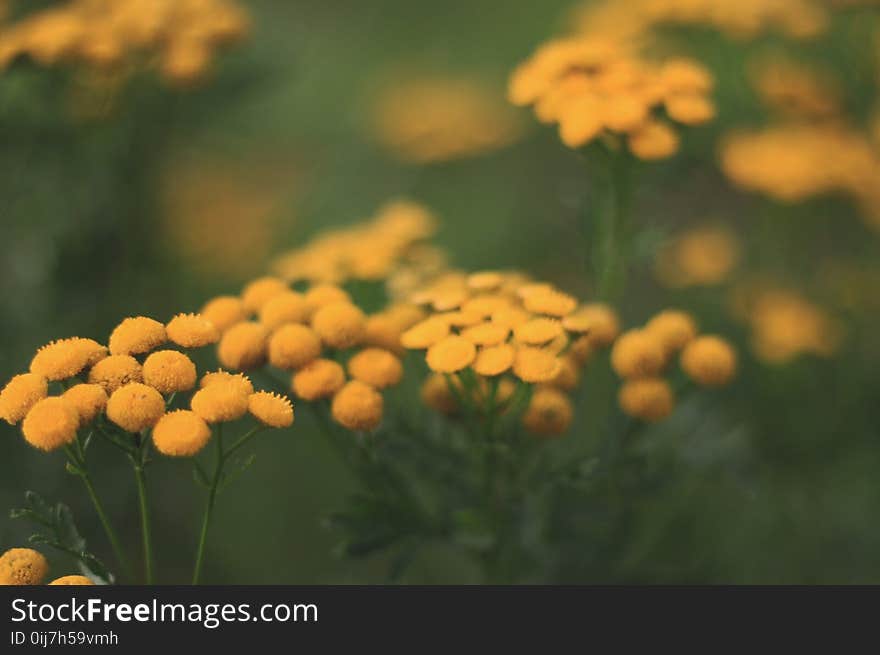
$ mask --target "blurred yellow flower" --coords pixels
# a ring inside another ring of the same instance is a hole
[[[266,361],[269,336],[269,331],[261,324],[249,321],[244,321],[229,328],[223,335],[217,347],[217,356],[222,366],[234,370],[247,370],[258,368]]]
[[[361,343],[365,334],[366,316],[357,306],[349,302],[339,302],[326,305],[320,308],[314,315],[311,322],[312,328],[326,346],[337,349],[348,349]]]
[[[276,330],[270,337],[268,347],[268,358],[271,365],[283,370],[289,370],[298,369],[321,356],[322,346],[319,336],[308,326],[297,324],[287,324]]]
[[[567,395],[554,388],[545,387],[536,390],[526,411],[522,418],[523,423],[527,430],[539,436],[550,437],[560,436],[568,430],[573,418],[573,406]]]
[[[384,409],[383,397],[373,387],[359,380],[352,380],[344,385],[333,397],[331,405],[331,412],[334,419],[346,429],[354,431],[371,431],[376,429],[381,422]]]
[[[669,243],[659,249],[654,263],[655,275],[663,285],[672,288],[682,288],[696,286],[710,286],[719,284],[727,280],[739,263],[741,248],[739,241],[735,234],[726,228],[712,225],[705,225],[690,229],[674,237]]]
[[[296,395],[306,401],[312,401],[331,397],[344,386],[346,382],[345,371],[339,363],[329,359],[317,359],[310,362],[296,372],[292,379],[292,388]]]
[[[660,373],[666,362],[666,354],[663,341],[657,333],[642,329],[635,329],[624,333],[615,341],[611,354],[611,364],[615,372],[622,378],[635,378],[654,377]]]
[[[681,365],[686,374],[695,382],[703,386],[722,386],[728,384],[735,374],[737,367],[737,357],[734,348],[726,341],[716,336],[704,335],[692,340],[684,349],[681,355]]]
[[[619,390],[618,398],[621,409],[630,416],[649,422],[656,422],[666,418],[673,412],[675,401],[671,387],[665,380],[657,378],[641,378],[626,381]]]
[[[93,586],[95,583],[85,576],[79,575],[69,575],[60,577],[48,583],[51,586]]]
[[[399,384],[403,376],[403,367],[400,359],[389,351],[378,348],[367,348],[355,354],[347,363],[349,373],[353,379],[360,380],[377,389],[382,389]]]
[[[842,109],[841,104],[840,91],[830,75],[813,64],[809,65],[801,63],[781,55],[775,55],[771,57],[763,57],[750,63],[749,70],[751,82],[764,104],[785,117],[796,119],[828,119],[839,115]]]

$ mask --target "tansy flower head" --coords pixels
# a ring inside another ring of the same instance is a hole
[[[423,383],[420,390],[420,396],[425,405],[444,415],[450,416],[455,414],[459,408],[455,396],[449,387],[449,382],[446,376],[434,373],[428,376]]]
[[[287,290],[271,298],[259,309],[259,319],[261,323],[271,330],[275,329],[287,323],[306,323],[311,313],[310,307],[303,294],[291,290]]]
[[[656,376],[666,364],[666,355],[663,344],[659,337],[652,333],[645,330],[631,330],[618,338],[614,345],[611,355],[611,361],[612,367],[621,378],[635,378]]]
[[[652,318],[645,326],[645,330],[659,339],[666,353],[678,352],[697,336],[697,327],[693,318],[685,312],[674,310],[665,310]]]
[[[165,412],[165,401],[159,392],[151,386],[139,383],[130,383],[114,391],[107,403],[106,412],[107,418],[127,432],[137,433],[154,426]]]
[[[597,347],[606,347],[612,344],[620,332],[620,324],[619,319],[615,311],[605,304],[596,303],[583,306],[575,312],[562,319],[563,328],[571,332],[588,334],[591,344]]]
[[[528,321],[514,328],[514,336],[517,342],[528,345],[540,345],[545,344],[555,339],[564,333],[562,325],[558,320],[543,318],[537,318]]]
[[[449,374],[458,372],[471,365],[476,358],[477,350],[473,342],[461,336],[449,336],[429,347],[426,358],[429,367],[435,372]]]
[[[287,324],[276,330],[269,339],[268,350],[269,363],[277,368],[290,370],[299,368],[320,357],[322,350],[322,345],[319,336],[308,326],[297,324]]]
[[[133,355],[146,353],[165,343],[167,339],[167,333],[164,325],[158,321],[141,316],[124,319],[112,332],[109,339],[109,347],[111,355]]]
[[[332,348],[345,349],[358,345],[363,340],[365,333],[366,317],[360,309],[350,302],[337,302],[325,305],[319,308],[312,317],[312,327],[326,345]]]
[[[241,373],[235,374],[220,370],[205,374],[200,381],[200,387],[204,388],[216,383],[236,384],[246,396],[254,393],[254,388],[250,379],[245,375]]]
[[[363,345],[375,347],[390,351],[396,354],[402,354],[404,349],[401,343],[401,337],[403,330],[394,318],[383,313],[368,316],[365,325],[365,332],[363,341]]]
[[[221,334],[232,326],[244,320],[247,316],[244,304],[240,298],[233,296],[221,296],[211,300],[204,305],[200,311],[200,315],[214,325]]]
[[[348,362],[347,367],[352,378],[366,383],[377,389],[382,389],[397,385],[403,377],[403,367],[400,359],[389,351],[377,348],[367,348],[354,355]]]
[[[235,370],[248,370],[260,367],[266,360],[269,332],[263,325],[255,322],[245,321],[230,327],[223,335],[218,346],[217,353],[218,360],[224,367]]]
[[[61,397],[77,410],[80,428],[90,423],[101,413],[105,410],[109,397],[101,384],[78,384],[65,391]]]
[[[157,422],[152,432],[153,443],[158,451],[164,455],[178,457],[187,457],[194,456],[204,448],[211,438],[211,431],[206,421],[194,412],[187,410],[177,410],[166,414]]]
[[[514,362],[516,353],[516,349],[511,344],[501,344],[496,346],[481,349],[478,353],[475,360],[472,365],[474,371],[483,376],[488,377],[492,377],[503,374],[510,369]]]
[[[93,586],[94,582],[82,575],[70,575],[57,578],[49,583],[50,586]]]
[[[537,435],[549,437],[561,435],[567,431],[572,421],[573,415],[572,403],[566,395],[554,388],[539,388],[534,393],[528,408],[522,418],[524,426],[531,432]]]
[[[560,369],[557,375],[548,384],[548,386],[566,391],[571,391],[575,389],[580,382],[581,374],[579,361],[572,354],[568,354],[560,358]]]
[[[345,384],[334,396],[331,405],[331,412],[334,419],[345,428],[354,431],[371,431],[378,427],[382,420],[384,403],[381,394],[369,385],[358,380],[353,380]]]
[[[507,339],[510,333],[510,328],[500,324],[492,322],[486,322],[468,327],[462,330],[460,334],[461,337],[479,346],[495,346],[504,343]]]
[[[643,378],[626,381],[620,388],[618,398],[621,409],[630,416],[649,422],[656,422],[664,419],[671,414],[674,406],[674,397],[670,386],[665,380],[657,378]]]
[[[98,384],[102,386],[107,394],[111,394],[119,388],[131,382],[143,382],[143,372],[141,364],[133,357],[129,355],[113,355],[102,360],[90,369],[88,379],[90,383]]]
[[[34,404],[47,396],[48,390],[47,380],[43,376],[32,373],[27,373],[14,376],[0,393],[0,416],[10,424],[15,425],[23,419]]]
[[[426,319],[416,324],[406,331],[401,336],[401,344],[408,349],[426,349],[440,341],[448,336],[450,332],[450,325],[446,320],[435,316]]]
[[[338,303],[351,303],[351,296],[345,291],[339,287],[331,284],[321,284],[310,287],[305,294],[305,298],[309,311],[310,315],[326,305]]]
[[[577,300],[573,297],[567,294],[553,290],[527,294],[523,299],[523,305],[526,310],[538,314],[543,314],[556,317],[563,317],[573,312],[577,307]]]
[[[43,555],[34,550],[26,548],[13,548],[5,552],[0,558],[0,585],[38,585],[42,583],[49,570],[48,562]]]
[[[190,390],[196,385],[197,373],[195,365],[191,359],[181,352],[170,350],[155,351],[148,356],[143,365],[143,373],[144,383],[153,387],[162,394],[168,394]]]
[[[288,398],[274,393],[261,391],[250,395],[248,403],[249,412],[264,425],[274,428],[286,428],[293,424],[294,418],[293,406]]]
[[[232,422],[239,419],[247,412],[249,395],[244,384],[237,380],[217,378],[195,393],[191,398],[190,405],[193,412],[208,423]]]
[[[316,359],[298,370],[292,379],[292,389],[297,396],[307,401],[312,401],[333,396],[346,383],[345,372],[341,365],[333,360],[323,359]]]
[[[34,447],[48,452],[73,442],[81,419],[76,409],[72,404],[60,397],[47,397],[35,403],[26,416],[22,424],[22,431],[26,441]]]
[[[594,351],[593,344],[589,335],[582,335],[573,341],[570,348],[569,353],[580,366],[584,366],[588,362]]]
[[[690,342],[681,354],[681,364],[683,369],[691,379],[703,386],[722,386],[728,383],[735,375],[737,364],[736,352],[729,343],[717,336],[701,336]]]
[[[726,228],[709,225],[692,229],[678,236],[669,244],[660,250],[655,262],[655,272],[659,281],[666,286],[673,288],[716,285],[725,281],[738,264],[740,256],[740,244],[735,235]]]
[[[514,374],[521,380],[528,383],[544,383],[552,381],[558,375],[561,365],[559,359],[555,354],[545,349],[525,346],[517,347],[513,368]]]
[[[272,298],[288,291],[289,287],[284,281],[274,277],[263,277],[253,281],[246,285],[242,292],[241,298],[245,311],[249,314],[255,314]]]
[[[479,292],[488,292],[493,291],[500,287],[504,281],[504,275],[495,271],[481,271],[469,275],[466,280],[467,287]]]
[[[91,339],[74,337],[55,341],[39,349],[31,362],[30,371],[51,381],[65,380],[77,375],[85,369],[106,357],[107,349]]]
[[[179,314],[173,317],[166,326],[166,332],[170,341],[184,348],[197,348],[216,343],[220,340],[220,331],[216,325],[202,314]]]

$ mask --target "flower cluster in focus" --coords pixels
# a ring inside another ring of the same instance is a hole
[[[0,585],[9,585],[18,586],[43,584],[49,570],[49,565],[45,557],[37,551],[29,548],[13,548],[8,550],[0,556]],[[87,586],[95,584],[88,578],[81,575],[68,575],[56,579],[48,583],[49,585],[74,586]]]

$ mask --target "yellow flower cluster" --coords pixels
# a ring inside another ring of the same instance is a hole
[[[569,147],[578,148],[604,136],[625,136],[629,150],[639,159],[652,160],[667,158],[676,153],[679,147],[679,137],[671,124],[698,125],[713,120],[716,109],[709,95],[714,83],[712,74],[695,60],[677,57],[660,63],[644,58],[633,47],[600,37],[577,37],[551,41],[543,46],[514,72],[510,80],[509,99],[518,106],[533,105],[536,116],[543,123],[558,124],[561,139]]]
[[[410,302],[427,308],[430,314],[403,333],[399,341],[407,349],[424,351],[427,364],[434,374],[423,386],[422,396],[426,403],[441,412],[453,413],[460,404],[453,394],[458,384],[463,392],[482,395],[495,384],[496,402],[501,404],[510,398],[514,380],[543,389],[570,390],[577,385],[581,369],[593,349],[609,345],[618,333],[618,321],[614,312],[604,305],[580,305],[577,299],[545,283],[537,282],[522,274],[514,272],[483,271],[475,273],[448,272],[411,296]],[[525,424],[544,434],[561,433],[570,421],[570,401],[548,391],[534,394]],[[547,419],[545,429],[541,430],[539,416]],[[466,385],[469,379],[477,381],[468,389]],[[556,416],[556,424],[548,417]],[[568,410],[559,411],[561,404]]]
[[[48,574],[49,566],[45,557],[36,550],[25,548],[13,548],[5,552],[0,558],[0,585],[41,585]],[[61,577],[47,584],[50,585],[91,585],[95,584],[88,578],[81,575],[70,575]]]
[[[590,3],[577,10],[574,17],[575,28],[584,33],[611,35],[619,38],[632,39],[649,36],[651,32],[664,27],[706,27],[716,29],[735,39],[752,39],[767,31],[776,31],[790,38],[803,39],[815,37],[826,30],[829,18],[821,3],[814,0],[605,0]]]
[[[377,140],[402,161],[418,163],[444,162],[482,154],[502,148],[516,141],[522,133],[521,125],[500,97],[496,97],[487,87],[471,79],[422,77],[412,80],[399,80],[381,91],[373,109],[373,131]]]
[[[350,227],[325,232],[304,246],[281,255],[272,265],[273,272],[281,278],[290,282],[303,281],[340,284],[348,280],[383,280],[398,269],[418,264],[421,253],[420,245],[436,232],[436,220],[426,208],[414,202],[400,200],[384,205],[370,221]]]
[[[799,119],[822,120],[836,117],[841,114],[841,103],[840,91],[831,76],[812,65],[808,65],[777,55],[771,58],[766,57],[755,60],[750,67],[750,76],[751,82],[762,102],[771,109],[789,119]]]
[[[699,334],[695,321],[689,314],[675,310],[666,310],[655,315],[644,327],[623,332],[615,342],[611,354],[612,369],[625,381],[617,395],[621,409],[629,415],[651,423],[668,417],[674,409],[675,398],[672,388],[663,376],[676,356],[680,354],[680,365],[689,378],[701,386],[716,387],[728,384],[736,373],[737,354],[729,343],[717,336]]]
[[[377,428],[383,416],[383,402],[380,390],[397,385],[403,377],[403,367],[395,351],[399,349],[399,334],[422,315],[416,308],[409,312],[403,307],[393,307],[373,316],[367,316],[341,287],[317,283],[303,292],[296,291],[278,277],[262,277],[247,284],[240,295],[215,298],[205,305],[201,312],[222,327],[216,353],[221,366],[234,371],[250,371],[268,366],[291,373],[291,390],[301,399],[308,402],[330,400],[332,417],[349,430],[368,431]],[[270,402],[262,396],[258,403]]]
[[[721,165],[726,175],[739,187],[766,194],[782,202],[793,203],[803,201],[811,197],[831,193],[842,193],[853,197],[862,204],[867,220],[880,228],[880,155],[865,135],[855,130],[835,124],[790,123],[755,132],[742,132],[729,136],[721,146]]]
[[[821,357],[830,357],[839,349],[843,338],[843,327],[838,321],[821,308],[794,292],[777,288],[763,286],[756,289],[740,288],[735,299],[735,313],[749,324],[751,331],[751,344],[756,357],[770,364],[784,364],[803,354],[810,354]]]
[[[217,49],[241,40],[248,32],[248,19],[243,10],[231,0],[72,0],[56,6],[27,14],[18,21],[0,23],[0,67],[4,67],[18,57],[26,56],[40,65],[79,64],[101,68],[120,65],[135,59],[149,61],[155,58],[165,79],[173,83],[189,83],[202,77],[206,72]]]
[[[720,284],[726,280],[739,263],[741,249],[739,241],[734,233],[723,227],[708,224],[685,231],[658,250],[655,261],[655,273],[658,280],[665,286],[672,288],[683,288],[697,286],[710,286]]]

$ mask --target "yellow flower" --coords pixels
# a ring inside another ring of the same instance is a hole
[[[114,391],[107,403],[106,412],[107,418],[127,432],[137,433],[154,426],[165,412],[165,401],[158,391],[152,387],[139,383],[130,383]]]
[[[566,391],[570,391],[576,388],[580,381],[581,373],[578,360],[571,353],[560,358],[560,368],[559,372],[548,384],[549,386]]]
[[[220,336],[220,331],[214,323],[203,315],[189,313],[191,314],[179,314],[173,317],[166,326],[166,332],[170,341],[184,348],[198,348],[219,342]]]
[[[235,370],[247,370],[260,367],[266,360],[269,334],[267,329],[259,323],[245,321],[230,327],[223,335],[218,346],[217,353],[218,360],[224,367]]]
[[[640,127],[637,131],[630,133],[628,142],[630,150],[639,158],[645,160],[656,160],[670,157],[678,151],[679,145],[679,137],[669,125],[658,121],[648,121]]]
[[[248,377],[241,373],[235,374],[220,370],[205,374],[200,381],[200,388],[204,388],[216,383],[222,383],[233,384],[239,387],[246,396],[254,393],[254,388],[252,383]]]
[[[283,369],[297,369],[320,357],[322,350],[321,340],[315,332],[307,326],[298,324],[287,324],[278,329],[269,339],[268,353],[270,365]]]
[[[627,414],[648,422],[655,422],[665,419],[672,413],[675,401],[672,390],[666,381],[658,378],[642,378],[626,381],[620,388],[618,398],[621,409]]]
[[[272,393],[262,391],[252,394],[249,398],[248,405],[249,411],[258,421],[267,426],[280,429],[291,426],[294,421],[294,412],[292,404],[287,397]]]
[[[168,339],[165,327],[162,323],[146,317],[140,317],[126,318],[114,329],[109,338],[109,350],[112,355],[133,355],[146,353],[165,343]]]
[[[460,336],[453,335],[447,337],[431,346],[427,352],[426,359],[429,367],[435,372],[451,374],[463,370],[474,362],[477,352],[474,343]]]
[[[214,325],[221,334],[234,325],[239,323],[247,318],[247,314],[244,304],[240,298],[233,296],[220,296],[211,300],[204,305],[199,314]]]
[[[244,416],[248,409],[249,394],[247,390],[248,385],[241,380],[236,380],[233,375],[229,378],[218,376],[213,378],[191,397],[190,406],[193,412],[209,424],[235,421]]]
[[[487,322],[469,327],[461,331],[460,336],[478,346],[495,346],[504,343],[507,339],[510,333],[510,328],[493,322]]]
[[[331,412],[334,419],[346,429],[354,431],[371,431],[378,427],[382,420],[384,404],[381,394],[368,384],[358,380],[353,380],[345,384],[334,396],[331,405]]]
[[[107,349],[91,339],[74,337],[55,341],[39,349],[30,364],[30,372],[41,376],[50,381],[66,380],[77,375],[85,369],[106,357]]]
[[[420,390],[420,396],[425,405],[444,415],[454,415],[459,409],[457,401],[453,393],[449,388],[449,383],[445,375],[439,374],[430,374],[423,383]]]
[[[255,314],[271,299],[290,290],[288,286],[284,281],[277,278],[267,276],[255,280],[246,285],[242,292],[241,298],[245,312],[249,314]]]
[[[399,384],[403,376],[403,367],[400,359],[390,352],[377,348],[367,348],[354,355],[347,363],[349,373],[353,379],[360,380],[377,389],[382,389]]]
[[[35,550],[24,548],[13,548],[5,552],[0,558],[0,585],[38,585],[42,583],[48,573],[49,567],[48,563],[44,556]]]
[[[332,396],[345,385],[345,372],[341,365],[333,360],[323,359],[317,359],[302,367],[292,378],[292,388],[296,395],[307,401],[312,401]]]
[[[612,367],[621,378],[630,378],[651,377],[657,375],[663,368],[666,362],[666,355],[662,341],[654,334],[645,330],[632,330],[623,334],[616,340],[611,353],[611,361]]]
[[[398,321],[392,317],[382,313],[368,316],[365,325],[364,345],[385,349],[396,354],[402,354],[404,351],[401,341],[402,330]]]
[[[64,392],[61,397],[77,410],[80,428],[90,423],[105,410],[109,397],[101,384],[77,384]]]
[[[197,373],[195,365],[189,357],[177,351],[169,350],[155,352],[148,356],[143,365],[143,377],[146,384],[153,387],[162,394],[169,394],[177,392],[187,391],[195,387],[197,379]]]
[[[98,362],[89,372],[88,382],[102,386],[107,394],[111,394],[119,388],[131,382],[143,382],[143,373],[142,366],[134,357],[127,355],[113,355]]]
[[[15,425],[23,419],[36,402],[46,397],[48,393],[48,385],[46,380],[43,376],[32,373],[27,373],[14,376],[0,393],[0,416],[10,424]]]
[[[708,225],[695,228],[680,235],[670,244],[660,250],[655,263],[655,271],[660,282],[669,287],[677,288],[714,285],[725,281],[737,265],[740,257],[740,245],[735,235],[725,228]]]
[[[313,329],[327,346],[338,349],[346,349],[356,346],[363,340],[365,333],[366,317],[360,309],[349,302],[338,302],[324,305],[317,310],[313,316],[311,324]]]
[[[668,96],[665,102],[667,112],[670,118],[685,125],[698,125],[706,123],[714,119],[716,114],[716,109],[711,100],[702,95],[693,93]]]
[[[543,345],[555,339],[564,333],[561,322],[557,320],[545,318],[537,318],[529,321],[514,328],[514,336],[517,342],[529,345]]]
[[[311,313],[309,304],[304,295],[295,291],[289,290],[272,297],[259,309],[259,319],[261,323],[271,330],[278,328],[287,323],[306,323]]]
[[[176,457],[190,457],[195,455],[203,449],[210,440],[212,433],[206,421],[194,412],[181,409],[165,414],[156,424],[152,432],[153,443],[158,451],[164,455]]]
[[[524,382],[531,383],[544,383],[552,381],[559,373],[561,365],[559,359],[556,354],[545,349],[523,346],[517,348],[513,369],[515,375]]]
[[[474,313],[482,315],[484,317],[489,317],[496,312],[511,308],[511,301],[508,297],[501,295],[486,294],[463,300],[460,304],[461,311],[465,313]]]
[[[563,327],[570,332],[583,333],[587,334],[592,344],[597,347],[606,347],[612,344],[620,333],[620,323],[616,312],[606,304],[595,303],[583,306],[574,313],[562,319]]]
[[[573,297],[567,294],[553,290],[553,291],[533,293],[526,295],[523,300],[523,305],[526,310],[534,313],[557,317],[563,317],[574,311],[577,307],[577,300]]]
[[[530,313],[520,308],[514,307],[509,308],[496,311],[491,314],[491,321],[497,324],[511,329],[515,329],[519,326],[533,319]]]
[[[703,386],[723,386],[730,382],[735,374],[737,366],[737,358],[735,350],[727,341],[715,336],[701,336],[690,342],[681,354],[681,364],[683,369],[691,379]]]
[[[402,334],[401,339],[401,344],[408,349],[426,349],[447,337],[450,333],[450,326],[448,322],[440,317],[434,316],[426,319],[413,326]]]
[[[570,354],[580,366],[585,366],[593,354],[594,346],[589,335],[583,335],[571,343]]]
[[[509,370],[513,365],[516,354],[516,350],[511,344],[501,344],[496,346],[481,349],[472,365],[474,370],[480,375],[488,377],[493,377],[501,374]]]
[[[467,286],[475,291],[484,292],[490,292],[496,290],[504,281],[504,276],[500,273],[493,271],[481,271],[469,275],[466,280]]]
[[[312,286],[305,294],[305,299],[311,316],[319,309],[327,305],[339,303],[351,303],[351,298],[349,294],[339,287],[331,284],[323,284]]]
[[[35,403],[26,416],[22,424],[22,431],[26,441],[33,446],[44,451],[51,451],[71,443],[76,439],[76,432],[79,426],[80,418],[76,409],[72,404],[60,397],[47,397]]]
[[[92,586],[95,584],[88,578],[81,575],[69,575],[57,578],[49,583],[50,586]]]
[[[528,408],[522,418],[524,426],[531,432],[537,435],[550,437],[561,435],[567,431],[571,424],[573,417],[573,405],[566,395],[553,388],[539,388],[534,393]]]
[[[659,339],[666,353],[678,352],[697,336],[697,327],[693,318],[685,312],[673,310],[665,310],[652,318],[645,326],[645,330]]]

